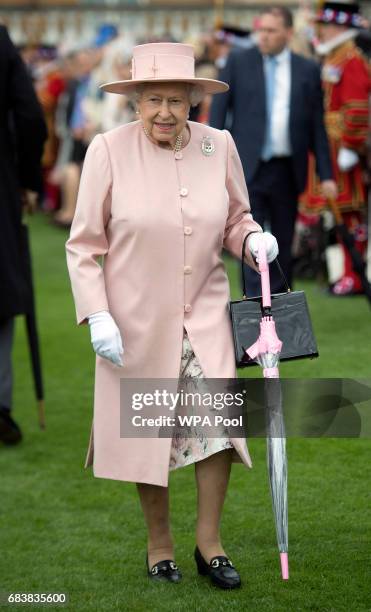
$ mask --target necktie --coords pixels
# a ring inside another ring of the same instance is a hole
[[[266,131],[264,144],[262,154],[262,159],[265,161],[269,160],[273,154],[272,131],[272,116],[275,85],[275,78],[277,63],[276,57],[269,56],[266,60],[265,73],[266,99]]]

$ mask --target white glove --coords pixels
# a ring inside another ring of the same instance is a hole
[[[276,239],[271,233],[267,232],[255,232],[250,235],[248,239],[248,245],[251,253],[257,262],[258,260],[258,255],[259,245],[261,241],[263,241],[266,249],[267,259],[268,263],[271,263],[277,256],[279,252],[278,244]]]
[[[100,356],[109,360],[119,366],[123,366],[122,358],[121,357],[124,352],[120,332],[115,322],[109,312],[105,311],[100,311],[88,317],[89,327],[90,325],[91,340],[94,351]]]
[[[354,151],[345,147],[341,147],[338,153],[337,161],[340,171],[347,172],[357,164],[359,160],[358,154]]]

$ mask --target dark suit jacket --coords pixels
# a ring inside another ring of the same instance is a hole
[[[224,94],[215,95],[211,106],[210,125],[220,129],[227,127],[231,132],[237,146],[244,169],[247,184],[251,183],[259,164],[265,136],[266,109],[263,58],[257,47],[251,49],[232,51],[225,66],[218,77],[230,85],[230,90]],[[289,133],[292,150],[295,180],[298,194],[304,190],[307,177],[307,161],[308,151],[312,150],[316,158],[317,172],[321,180],[332,179],[332,173],[329,148],[323,120],[323,98],[319,67],[315,62],[291,52],[291,89],[289,127]]]
[[[21,189],[27,189],[40,192],[42,188],[42,179],[40,161],[43,149],[43,144],[47,134],[43,114],[32,85],[31,79],[21,58],[9,37],[5,27],[0,25],[0,318],[6,318],[28,311],[30,306],[30,280],[28,272],[29,253],[25,251],[24,229],[21,222],[22,218]]]

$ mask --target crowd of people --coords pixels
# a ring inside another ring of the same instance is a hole
[[[319,122],[312,128],[301,123],[293,124],[292,118],[297,113],[309,111],[309,98],[291,100],[290,139],[308,138],[308,146],[299,144],[291,157],[294,164],[305,163],[309,152],[308,169],[299,180],[284,180],[290,192],[283,206],[292,213],[290,223],[278,229],[281,245],[281,258],[290,262],[285,268],[291,282],[291,266],[295,274],[319,278],[327,277],[330,290],[335,295],[347,295],[362,292],[362,284],[358,274],[353,271],[351,257],[338,238],[333,218],[329,212],[329,197],[335,200],[362,257],[367,258],[367,190],[369,179],[368,105],[370,85],[368,58],[371,54],[371,36],[369,23],[360,15],[357,5],[350,3],[328,2],[323,5],[322,16],[315,16],[307,9],[299,11],[294,22],[288,10],[271,18],[283,24],[277,40],[268,41],[277,34],[267,31],[268,44],[293,51],[296,56],[309,57],[322,67],[321,77],[324,96],[324,122],[329,143],[331,162],[326,158],[327,144],[319,141]],[[130,78],[132,48],[137,44],[157,41],[127,40],[113,24],[102,24],[94,40],[68,48],[24,47],[20,51],[32,77],[48,125],[48,136],[42,160],[44,183],[42,208],[49,213],[56,225],[69,228],[73,219],[81,170],[87,148],[95,135],[136,119],[132,100],[125,95],[115,96],[103,92],[99,87],[104,82]],[[250,98],[254,85],[249,73],[259,65],[259,35],[262,31],[260,18],[256,18],[251,31],[225,24],[193,39],[178,42],[190,42],[195,46],[196,74],[201,77],[231,79],[230,68],[236,55],[240,56],[241,71],[246,71],[246,81],[253,85],[245,91],[241,88],[242,114],[230,104],[231,95],[220,98],[217,103],[224,108],[222,115],[215,109],[210,113],[212,96],[208,96],[198,107],[191,109],[190,119],[217,127],[231,129],[233,137],[239,132],[243,133],[255,119],[245,111],[243,99],[245,93]],[[259,203],[258,190],[252,184],[251,160],[246,158],[245,171],[253,207],[260,208],[259,219],[272,223],[264,203]],[[251,145],[250,136],[236,136],[240,152]],[[325,193],[316,175],[335,180],[337,190],[325,183]],[[280,104],[286,104],[279,83],[275,95],[278,115]],[[255,98],[264,96],[263,88]],[[259,126],[264,129],[263,114]],[[161,40],[177,41],[165,36]],[[271,157],[283,157],[282,153]],[[324,169],[326,163],[332,167]]]

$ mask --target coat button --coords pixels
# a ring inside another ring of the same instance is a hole
[[[187,313],[191,312],[192,308],[193,307],[189,304],[186,304],[184,307],[184,311]]]
[[[188,195],[188,189],[184,187],[182,189],[181,187],[180,194],[183,198],[184,197]]]
[[[191,274],[192,272],[192,267],[190,265],[186,265],[185,267],[184,265],[184,274]]]
[[[191,235],[193,231],[191,227],[189,226],[185,226],[184,229],[184,234],[187,235]]]

